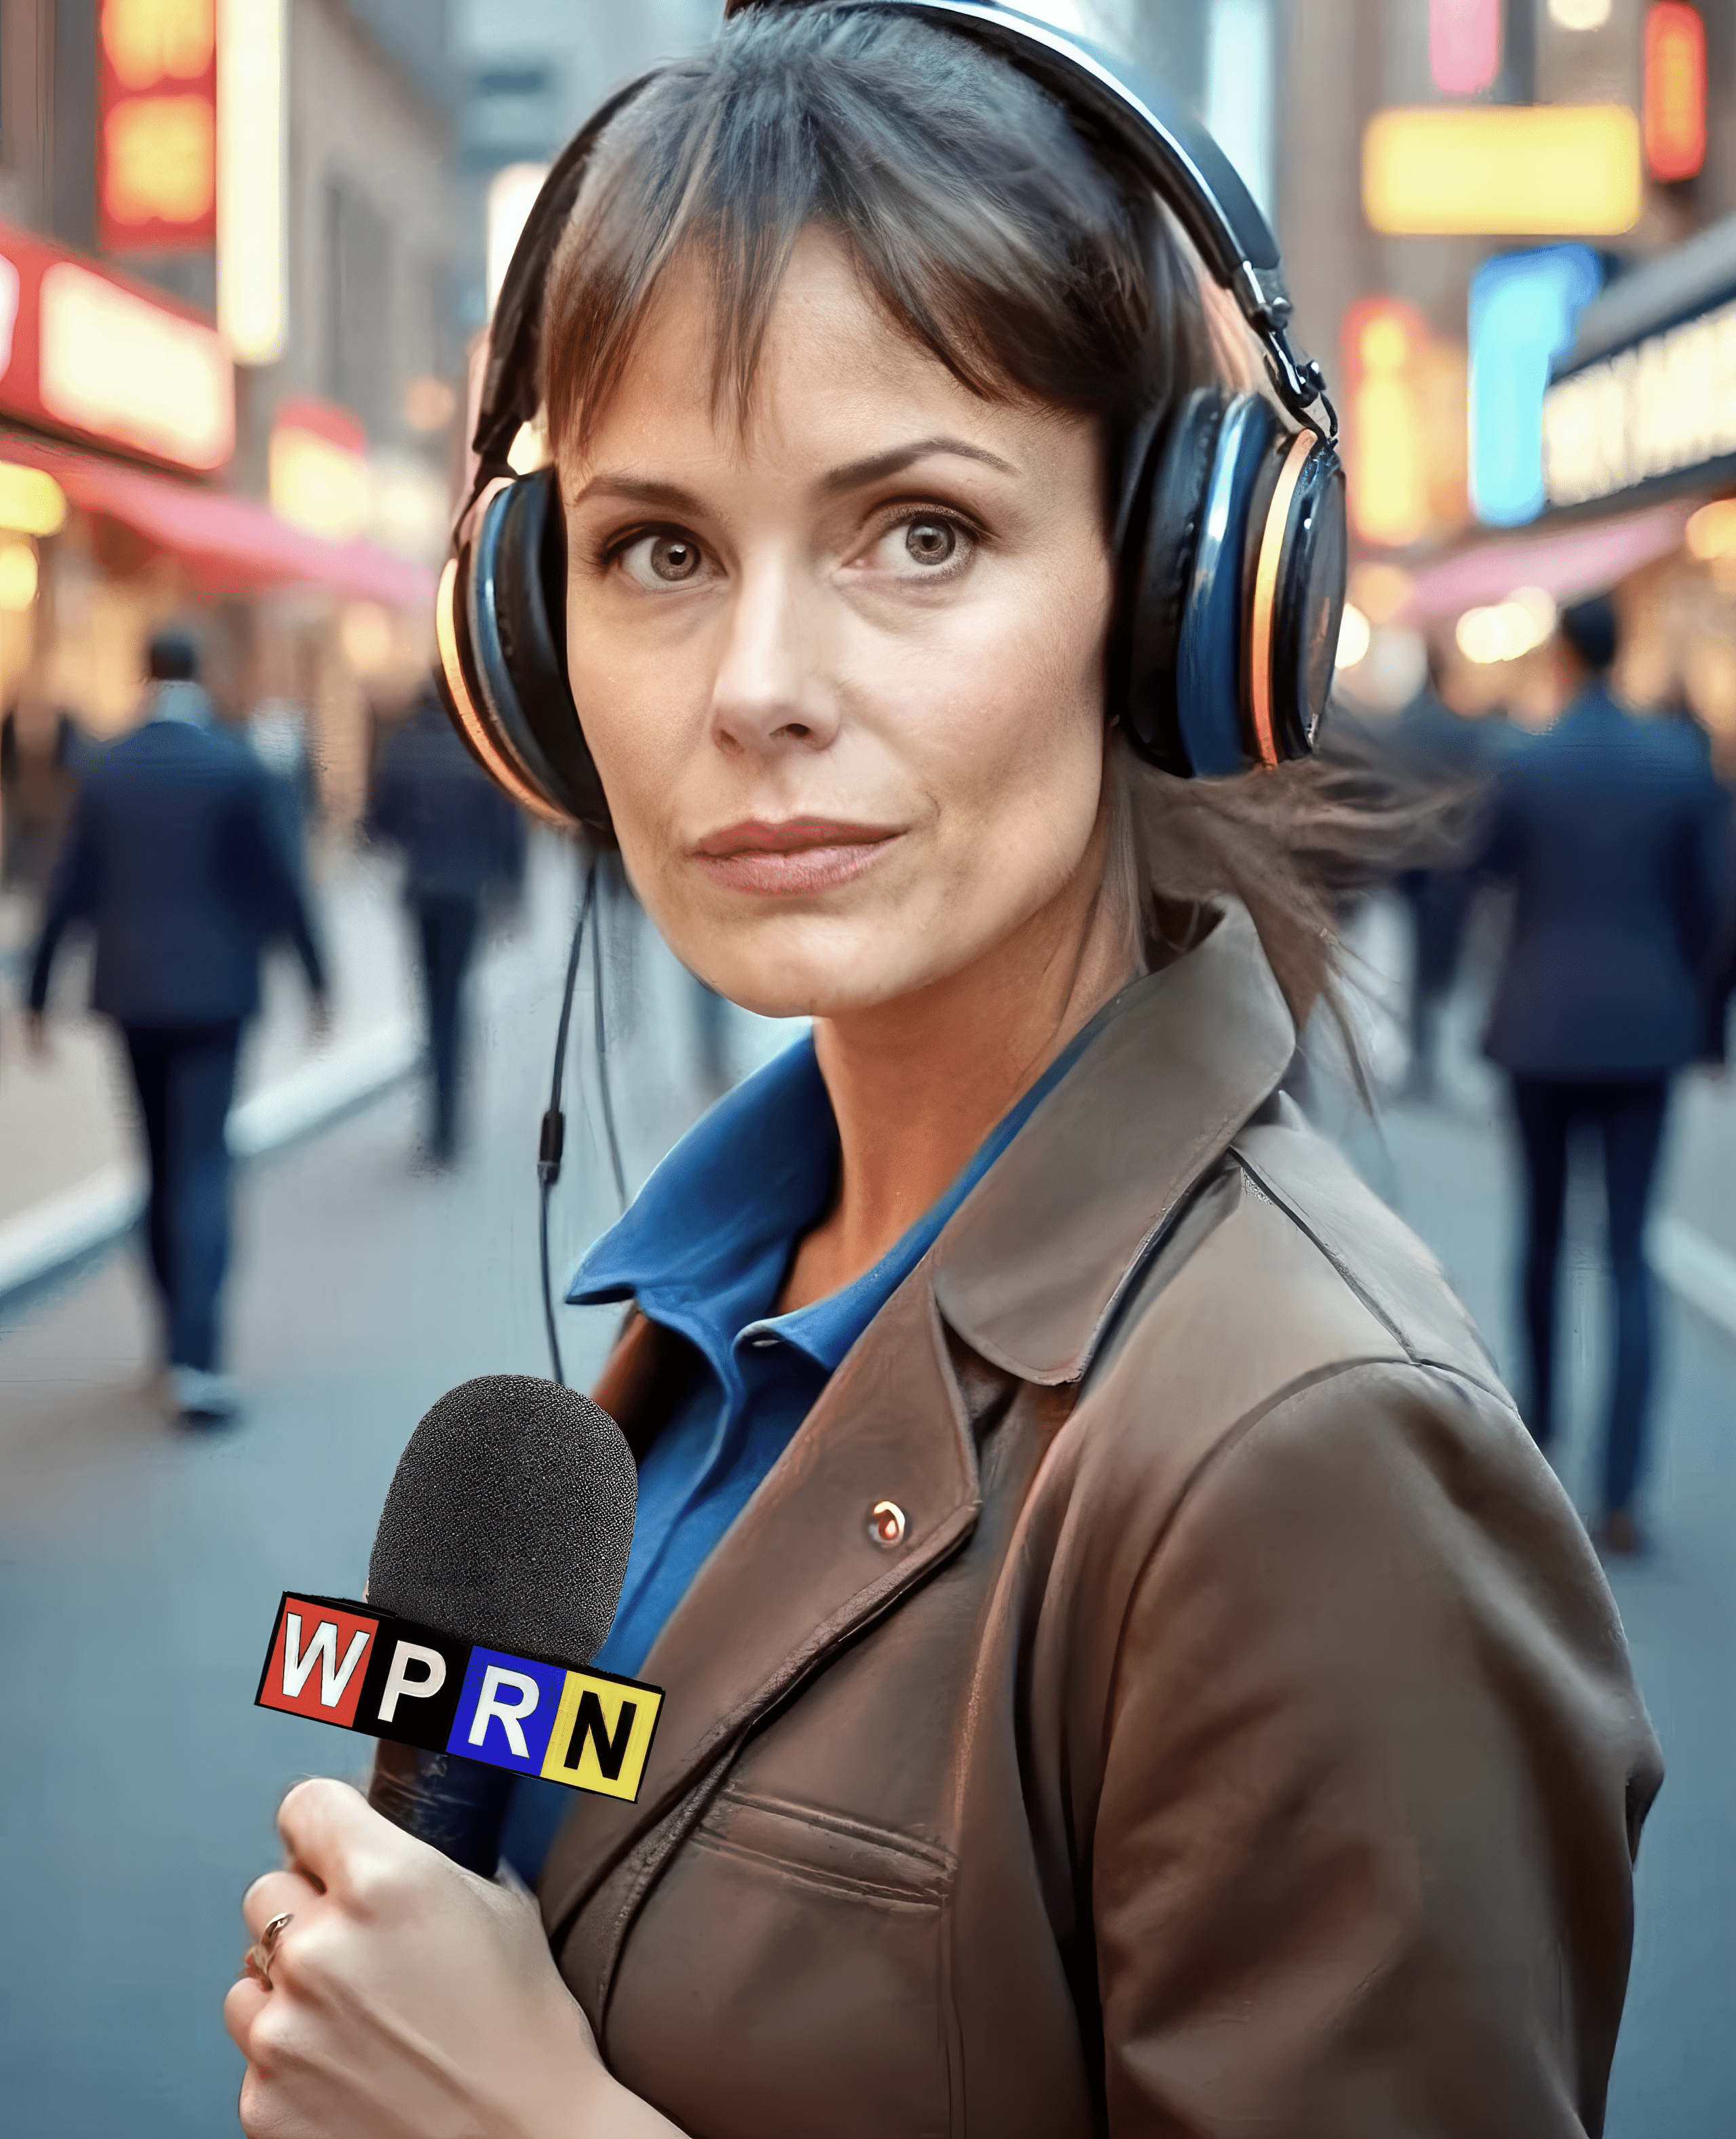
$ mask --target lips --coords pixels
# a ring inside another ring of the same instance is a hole
[[[696,846],[696,856],[706,873],[723,887],[760,897],[805,897],[834,888],[863,874],[901,835],[894,828],[814,817],[801,817],[777,820],[746,820],[708,835]]]

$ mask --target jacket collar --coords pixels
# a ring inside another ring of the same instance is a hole
[[[1186,1192],[1280,1083],[1296,1049],[1295,1026],[1245,908],[1227,903],[1205,941],[1186,956],[1124,989],[1077,1070],[1049,1094],[941,1236],[934,1258],[934,1295],[946,1321],[974,1351],[1025,1381],[1049,1386],[1078,1379],[1149,1246]]]
[[[789,1447],[702,1568],[646,1657],[643,1676],[669,1691],[638,1804],[594,1799],[556,1846],[542,1880],[545,1919],[559,1942],[573,1913],[638,1844],[645,1864],[628,1887],[635,1897],[653,1874],[659,1824],[742,1734],[857,1632],[885,1613],[970,1538],[981,1506],[971,1401],[955,1368],[946,1324],[985,1359],[1024,1381],[1052,1385],[1076,1380],[1151,1243],[1191,1187],[1278,1085],[1294,1050],[1294,1026],[1244,909],[1227,904],[1202,944],[1168,967],[1130,985],[1108,1009],[1071,1072],[1050,1091],[843,1362]],[[600,2006],[634,1905],[630,1900],[587,1951]],[[622,1397],[648,1382],[647,1326],[642,1324],[599,1394]],[[871,1529],[871,1510],[893,1501],[908,1524],[902,1542],[889,1551]]]

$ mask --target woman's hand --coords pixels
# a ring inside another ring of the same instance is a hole
[[[556,1974],[534,1903],[526,1894],[478,1879],[390,1824],[348,1785],[319,1779],[301,1784],[286,1798],[277,1818],[292,1868],[265,1875],[245,1895],[242,1915],[255,1941],[273,1918],[289,1916],[270,1958],[271,1989],[251,1975],[235,1983],[225,2000],[225,2024],[248,2062],[239,2108],[247,2139],[647,2139],[676,2129],[609,2077],[584,2015]]]

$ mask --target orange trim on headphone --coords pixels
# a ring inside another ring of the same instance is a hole
[[[437,592],[435,611],[437,647],[450,698],[471,746],[496,781],[517,801],[545,820],[570,830],[572,820],[555,807],[520,769],[501,745],[475,702],[464,671],[459,649],[456,606],[459,560],[455,556],[444,566]]]
[[[1253,600],[1250,634],[1250,702],[1259,764],[1264,769],[1275,769],[1279,761],[1273,720],[1273,643],[1279,581],[1291,510],[1304,465],[1318,442],[1314,433],[1304,431],[1293,437],[1269,506],[1259,556]]]

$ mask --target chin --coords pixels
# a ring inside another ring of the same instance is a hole
[[[955,943],[947,947],[957,955],[937,961],[932,932],[846,924],[809,914],[748,928],[697,929],[686,940],[669,937],[677,955],[713,989],[744,1010],[770,1018],[836,1018],[882,1006],[944,978],[969,960],[970,946]]]
[[[846,979],[835,969],[816,962],[811,968],[800,961],[772,962],[724,958],[693,967],[714,990],[742,1009],[766,1018],[832,1018],[876,1007],[910,991],[889,976],[883,980],[859,968]]]

